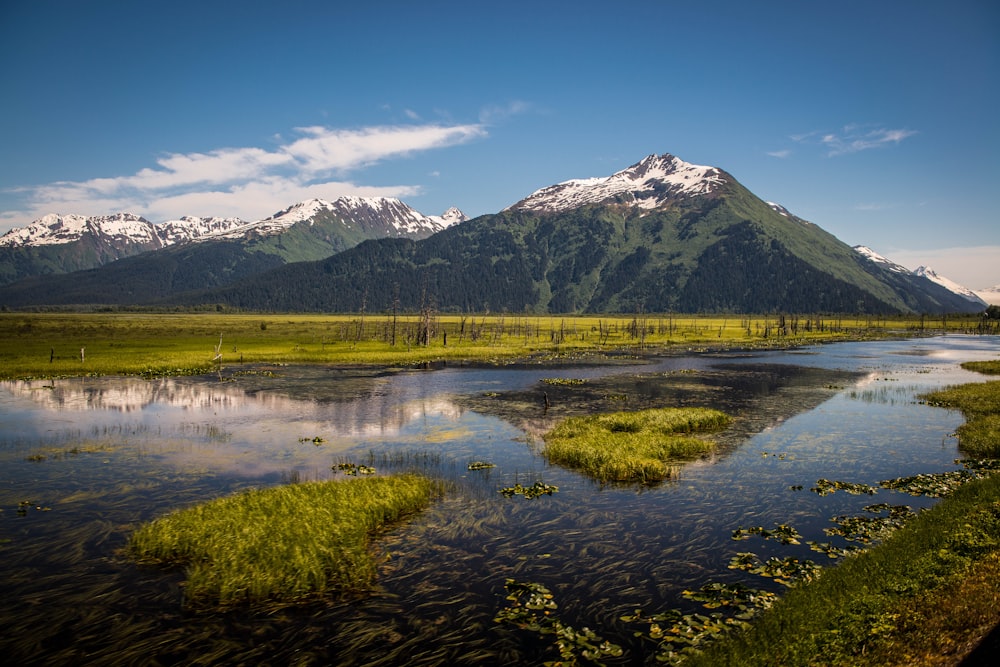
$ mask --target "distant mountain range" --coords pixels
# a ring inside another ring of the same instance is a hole
[[[303,202],[258,222],[211,218],[189,218],[157,224],[126,214],[97,218],[49,216],[0,238],[0,304],[13,308],[48,305],[217,305],[249,310],[350,312],[433,307],[442,311],[567,313],[578,312],[973,312],[986,304],[973,293],[923,267],[914,273],[861,246],[853,248],[779,205],[760,200],[727,173],[717,168],[689,164],[671,155],[653,155],[606,178],[576,179],[542,188],[500,212],[471,219],[453,208],[441,216],[424,216],[396,199],[351,197]]]

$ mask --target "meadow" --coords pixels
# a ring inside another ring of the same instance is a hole
[[[112,311],[108,312],[0,312],[0,379],[102,375],[180,376],[205,374],[238,364],[333,364],[407,365],[454,360],[466,360],[496,363],[519,358],[632,353],[662,348],[694,350],[712,347],[761,348],[905,335],[973,331],[981,324],[977,316],[929,319],[920,317],[884,318],[869,316],[756,316],[636,315],[578,316],[487,314],[450,315],[426,314],[257,314],[200,312],[166,313]]]

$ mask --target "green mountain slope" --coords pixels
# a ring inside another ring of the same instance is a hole
[[[190,304],[209,302],[249,309],[323,311],[384,311],[394,307],[415,310],[429,305],[443,311],[578,312],[921,312],[968,310],[968,304],[950,292],[912,281],[891,282],[886,273],[816,225],[779,214],[728,176],[727,184],[706,195],[684,198],[649,211],[618,200],[552,213],[513,209],[468,221],[421,241],[384,240],[368,242],[319,262],[291,265],[240,282],[222,290],[187,295],[171,301]]]

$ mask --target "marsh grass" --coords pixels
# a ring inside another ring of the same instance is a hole
[[[921,399],[934,406],[954,408],[961,410],[967,422],[957,428],[956,432],[961,450],[971,456],[981,458],[1000,458],[1000,381],[991,381],[984,383],[972,383],[955,386],[923,395]]]
[[[567,418],[544,435],[544,456],[552,463],[580,470],[602,482],[631,482],[654,483],[669,478],[678,464],[712,450],[713,442],[690,435],[724,428],[731,420],[723,412],[702,408],[655,408],[646,410]]]
[[[997,556],[1000,552],[1000,475],[967,483],[931,509],[922,512],[877,547],[844,559],[838,567],[825,569],[819,578],[791,589],[773,607],[755,618],[751,629],[707,647],[703,654],[690,656],[687,665],[872,665],[923,664],[917,654],[967,645],[995,621],[996,589],[988,574],[997,570]],[[975,606],[973,622],[958,621],[949,614],[966,614],[966,604]],[[973,584],[978,580],[985,580],[985,591]],[[954,598],[959,590],[966,599]]]
[[[0,379],[97,375],[190,375],[221,371],[241,364],[304,363],[403,365],[452,360],[501,361],[512,358],[587,353],[632,352],[675,346],[695,349],[711,347],[765,348],[916,333],[968,330],[976,325],[974,318],[951,318],[935,323],[914,318],[890,320],[867,317],[799,317],[660,315],[557,316],[541,315],[436,315],[425,344],[417,344],[420,315],[389,317],[351,315],[115,312],[0,312]]]
[[[383,527],[427,506],[443,490],[440,483],[418,475],[400,475],[343,481],[308,482],[263,489],[253,489],[174,512],[141,526],[131,537],[127,547],[128,557],[140,563],[184,566],[187,576],[186,595],[190,603],[201,606],[227,606],[251,603],[294,601],[323,593],[362,591],[371,585],[377,570],[368,546],[371,536]]]

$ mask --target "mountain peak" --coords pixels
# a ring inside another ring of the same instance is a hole
[[[632,166],[606,177],[569,180],[538,190],[525,199],[509,207],[508,210],[522,210],[547,213],[564,211],[590,204],[597,204],[610,200],[644,209],[655,209],[680,199],[710,194],[727,181],[726,176],[717,168],[691,164],[669,154],[657,155],[651,154]]]
[[[858,253],[872,262],[880,265],[887,270],[904,275],[912,275],[925,278],[973,303],[986,306],[987,302],[974,291],[938,274],[931,267],[921,266],[912,272],[908,269],[882,256],[867,246],[860,245],[853,248]]]

